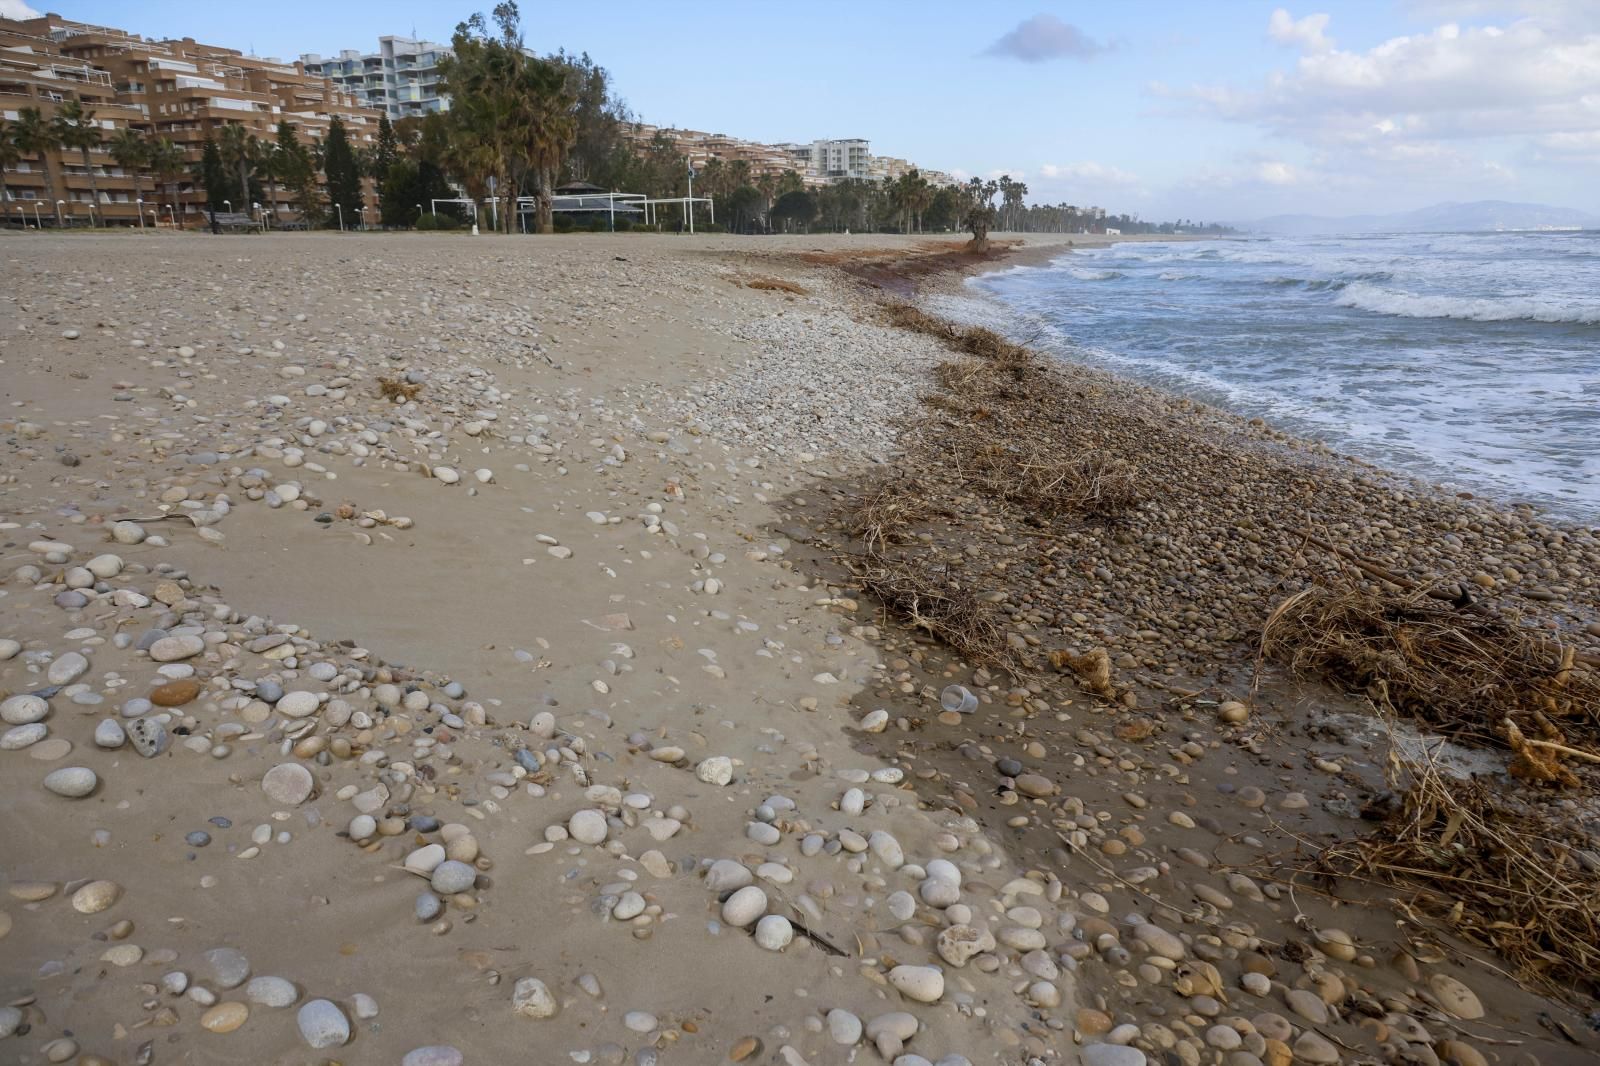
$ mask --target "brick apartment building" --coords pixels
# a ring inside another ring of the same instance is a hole
[[[207,135],[220,140],[222,126],[240,124],[262,142],[273,139],[278,122],[287,119],[303,144],[322,141],[335,115],[345,122],[353,145],[372,144],[381,112],[363,106],[324,77],[306,74],[301,65],[246,56],[236,50],[197,43],[193,39],[152,41],[121,30],[75,22],[50,14],[27,20],[0,19],[0,117],[15,123],[22,108],[37,107],[47,121],[69,100],[77,99],[101,129],[104,142],[124,127],[169,138],[184,150],[187,164],[198,162]],[[80,151],[47,151],[46,158],[28,157],[6,172],[7,200],[2,206],[8,221],[54,218],[57,204],[47,202],[44,168],[49,166],[63,218],[87,223],[92,205],[95,221],[125,225],[138,224],[133,175],[117,165],[105,144],[90,154],[100,201],[93,203]],[[147,171],[142,181],[146,221],[199,225],[204,217],[205,193],[189,177],[187,165],[181,179],[164,181]],[[280,193],[280,221],[297,217],[284,194]],[[251,205],[234,204],[234,211],[247,211]]]

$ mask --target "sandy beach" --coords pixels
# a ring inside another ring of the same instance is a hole
[[[983,264],[952,261],[947,243],[891,237],[132,235],[4,236],[0,313],[0,790],[0,1060],[21,1063],[766,1063],[1021,1064],[1289,1066],[1290,1062],[1558,1066],[1595,1061],[1600,1041],[1581,997],[1541,996],[1491,953],[1390,902],[1396,892],[1298,877],[1315,846],[1363,832],[1362,809],[1382,796],[1389,739],[1355,696],[1256,664],[1261,623],[1273,604],[1341,564],[1291,536],[1313,526],[1370,564],[1456,575],[1531,612],[1550,635],[1590,654],[1600,645],[1600,547],[1591,532],[1411,484],[1252,422],[1084,370],[1051,377],[1099,449],[1145,449],[1148,475],[1170,486],[1121,522],[1030,522],[1021,503],[981,499],[916,522],[895,552],[952,570],[1001,617],[1003,644],[1035,667],[1017,678],[931,638],[863,590],[849,508],[884,479],[941,500],[973,491],[946,471],[905,468],[917,441],[957,453],[952,426],[1022,397],[967,396],[964,413],[922,402],[948,382],[949,343],[894,324],[882,306],[957,287],[967,270],[1047,260],[1069,239],[1036,236]],[[1105,649],[1113,690],[1096,694],[1048,653]],[[949,685],[966,686],[975,706],[940,710]]]

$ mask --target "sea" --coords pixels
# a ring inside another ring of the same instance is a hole
[[[984,300],[959,299],[946,313],[984,319],[1002,304],[1006,329],[1059,355],[1272,423],[1275,427],[1456,491],[1533,504],[1555,517],[1587,524],[1600,523],[1600,231],[1256,238],[1163,243],[1134,242],[1070,251],[1047,265],[1018,267],[974,278],[968,283]]]

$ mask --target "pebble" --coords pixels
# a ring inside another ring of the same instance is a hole
[[[82,914],[95,914],[105,911],[116,903],[122,895],[122,887],[115,882],[108,880],[94,880],[80,888],[71,896],[71,904],[74,910]]]
[[[891,985],[908,998],[919,1002],[930,1003],[938,1001],[943,995],[945,987],[945,976],[937,967],[916,965],[899,965],[890,970],[887,977]]]
[[[1455,978],[1447,974],[1437,973],[1429,977],[1428,985],[1444,1011],[1461,1020],[1476,1020],[1484,1017],[1485,1012],[1480,1000],[1472,990]]]
[[[232,989],[244,983],[250,974],[250,964],[242,952],[230,947],[220,947],[206,951],[204,956],[210,969],[212,982],[222,989]]]
[[[736,891],[723,903],[721,910],[722,920],[728,925],[740,928],[747,927],[765,913],[768,905],[768,897],[761,888],[753,886],[747,886]]]
[[[598,845],[606,840],[609,829],[605,813],[595,809],[585,809],[574,813],[569,820],[567,829],[573,839],[585,844]]]
[[[289,718],[304,718],[316,712],[321,705],[316,693],[303,690],[287,691],[275,704],[275,710]]]
[[[114,750],[121,747],[127,740],[127,734],[121,723],[113,718],[107,718],[98,723],[93,734],[93,740],[96,746],[108,750]]]
[[[464,892],[472,888],[478,872],[468,863],[452,860],[446,860],[433,869],[429,885],[435,892],[446,896]]]
[[[0,703],[0,719],[11,725],[25,725],[40,722],[50,714],[50,707],[47,701],[36,695],[25,694],[10,696]]]
[[[84,798],[91,794],[98,785],[98,777],[93,770],[83,767],[65,767],[54,771],[45,777],[44,786],[48,791],[66,798]]]
[[[700,781],[720,787],[726,786],[731,782],[734,768],[732,760],[725,756],[711,756],[701,761],[696,767],[695,774]]]
[[[294,984],[285,978],[273,976],[252,977],[245,987],[245,998],[252,1003],[274,1008],[285,1008],[292,1005],[298,998],[299,994]]]
[[[47,678],[51,684],[65,686],[84,674],[89,669],[89,661],[79,652],[68,652],[58,657],[50,663],[47,672]]]
[[[165,663],[175,662],[190,658],[200,654],[205,650],[205,642],[201,637],[190,634],[167,636],[155,641],[148,650],[151,658],[156,662]]]
[[[401,1066],[464,1066],[465,1059],[462,1052],[453,1046],[441,1045],[415,1048],[402,1057]]]
[[[337,1005],[326,999],[312,999],[302,1006],[295,1017],[302,1037],[311,1048],[320,1049],[342,1046],[349,1041],[351,1033],[349,1021]]]
[[[262,791],[274,802],[280,805],[290,807],[298,806],[310,797],[314,787],[314,780],[309,770],[297,763],[281,763],[268,770],[261,780]]]
[[[624,1025],[631,1031],[642,1033],[650,1033],[660,1026],[656,1015],[646,1011],[629,1011],[624,1016]]]
[[[779,915],[766,915],[756,924],[755,939],[760,946],[771,951],[780,951],[789,946],[795,937],[792,925],[787,919]]]
[[[862,1022],[856,1015],[846,1010],[836,1008],[829,1011],[826,1017],[826,1023],[830,1037],[837,1045],[852,1046],[861,1039],[863,1028]]]
[[[517,980],[513,990],[513,1011],[519,1015],[539,1019],[554,1017],[560,1009],[557,1002],[544,982],[538,978],[527,977]]]
[[[1078,1050],[1083,1066],[1146,1066],[1147,1060],[1145,1054],[1137,1048],[1107,1043],[1087,1044]]]
[[[200,1025],[211,1032],[221,1034],[233,1032],[242,1026],[249,1017],[249,1006],[240,1002],[223,1002],[209,1008],[200,1018]]]

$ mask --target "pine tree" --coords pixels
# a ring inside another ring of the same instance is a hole
[[[213,228],[217,225],[216,214],[221,209],[227,194],[229,181],[222,159],[220,151],[215,141],[208,135],[204,142],[201,160],[194,178],[205,190],[207,198],[207,206]]]
[[[363,203],[360,170],[351,147],[344,123],[337,116],[331,120],[324,148],[323,170],[327,185],[327,194],[330,207],[338,207],[335,213],[346,225],[358,224]]]
[[[377,133],[377,138],[372,155],[372,176],[380,181],[385,179],[394,163],[400,158],[400,143],[386,114],[380,117]]]

